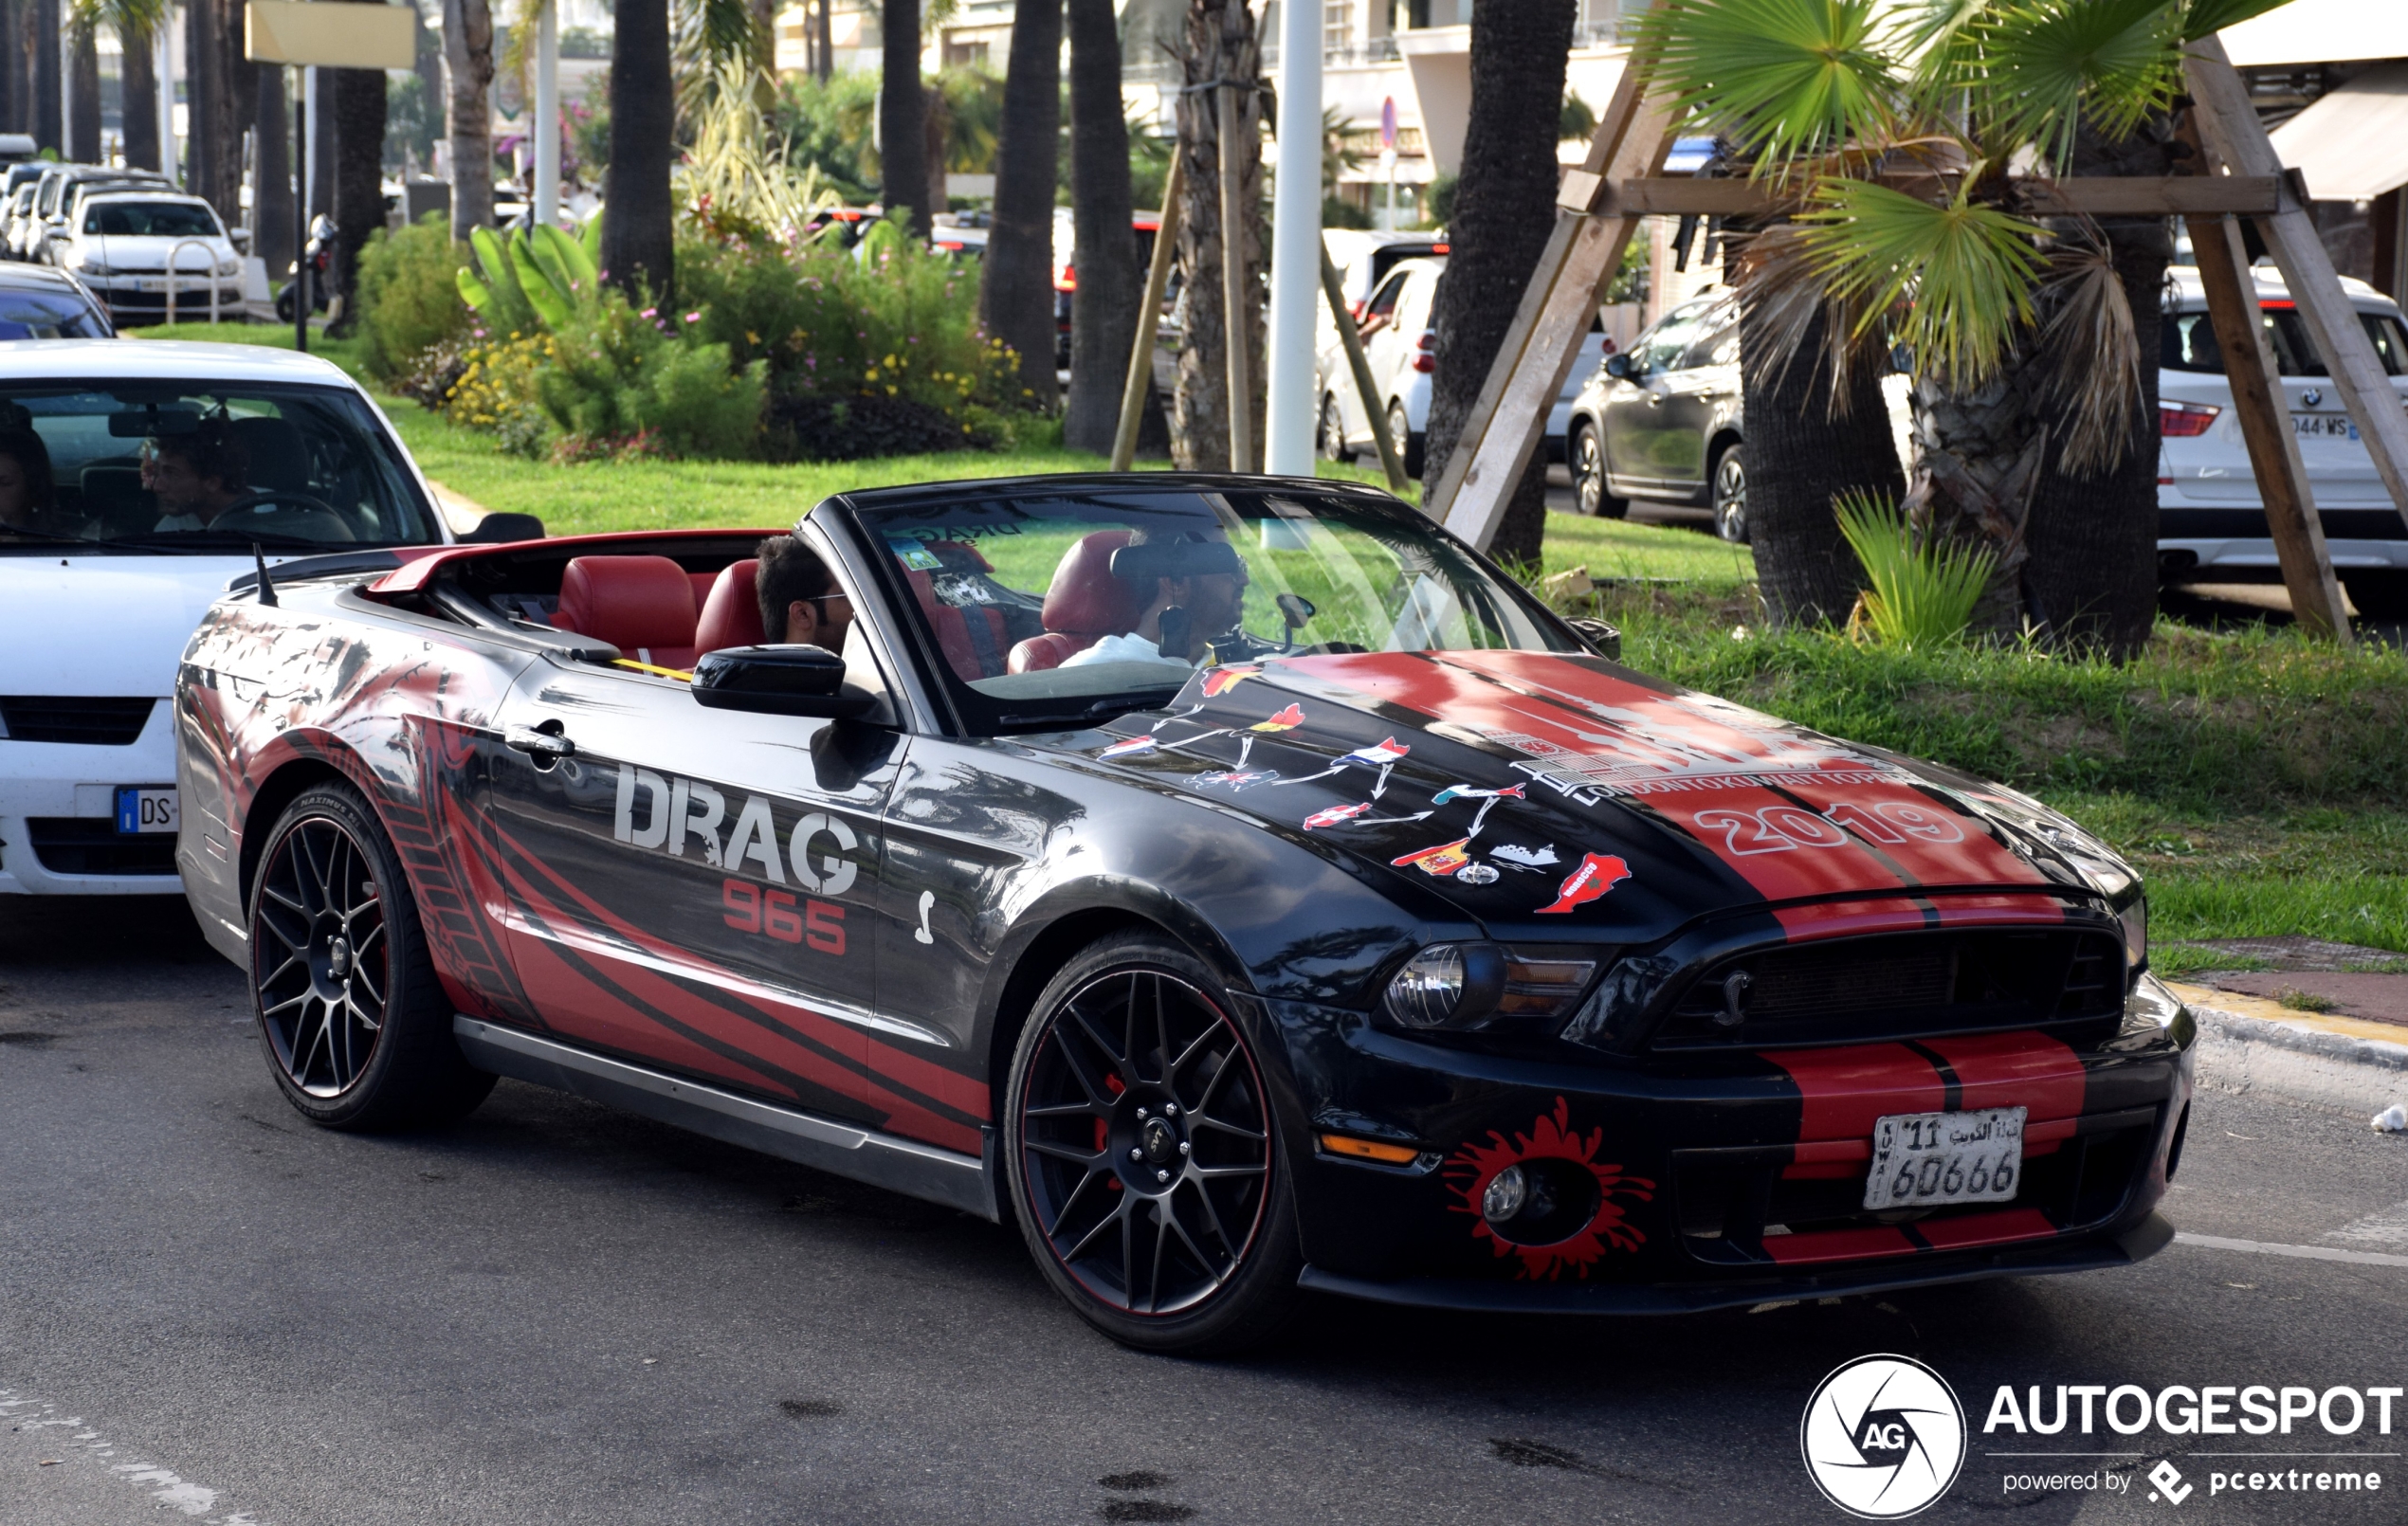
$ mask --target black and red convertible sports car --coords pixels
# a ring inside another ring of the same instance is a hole
[[[178,681],[183,877],[213,943],[251,971],[265,1050],[292,1105],[324,1125],[365,1128],[458,1116],[505,1074],[1017,1225],[1051,1283],[1106,1334],[1156,1350],[1215,1350],[1262,1337],[1305,1290],[1464,1309],[1644,1314],[2132,1263],[2171,1236],[2153,1210],[2179,1159],[2191,1088],[2191,1018],[2145,971],[2145,906],[2134,873],[2072,823],[2012,790],[1811,732],[1620,666],[1603,627],[1576,629],[1411,508],[1372,491],[1304,481],[1148,475],[957,482],[839,495],[760,552],[761,531],[637,534],[349,555],[236,585],[193,637]],[[827,645],[786,644],[806,609]]]

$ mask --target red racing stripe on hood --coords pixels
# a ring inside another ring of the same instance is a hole
[[[2083,1063],[2066,1044],[2046,1035],[2026,1031],[1919,1041],[1921,1045],[1945,1060],[1961,1086],[1961,1106],[1966,1110],[2019,1106],[2028,1108],[2028,1122],[2072,1118],[2082,1113],[2087,1082]]]

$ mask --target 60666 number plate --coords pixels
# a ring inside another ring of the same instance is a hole
[[[1892,1116],[1877,1118],[1872,1140],[1872,1160],[1866,1186],[1864,1208],[1877,1209],[2012,1200],[2018,1185],[2027,1108],[2019,1107]]]

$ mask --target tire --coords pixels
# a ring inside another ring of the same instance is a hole
[[[1044,1277],[1097,1331],[1143,1351],[1202,1356],[1233,1353],[1273,1337],[1301,1299],[1296,1281],[1303,1264],[1291,1187],[1263,1069],[1226,993],[1199,959],[1159,935],[1129,933],[1104,939],[1073,958],[1042,991],[1015,1050],[1007,1089],[1005,1156],[1015,1216]],[[1165,1077],[1164,1050],[1181,1051]]]
[[[1411,430],[1408,415],[1401,400],[1392,400],[1386,413],[1388,430],[1407,477],[1420,479],[1424,466],[1424,437]]]
[[[336,1130],[372,1131],[449,1122],[479,1105],[496,1079],[467,1064],[452,1034],[452,1008],[436,977],[413,899],[392,844],[366,801],[349,785],[328,784],[307,790],[286,808],[261,858],[248,917],[254,1009],[270,1071],[290,1105],[313,1122]]]
[[[1605,462],[1601,440],[1593,426],[1575,422],[1566,456],[1573,480],[1577,511],[1583,516],[1621,519],[1628,514],[1629,500],[1612,495],[1607,486]]]
[[[1323,399],[1317,431],[1317,446],[1322,458],[1334,462],[1352,463],[1353,455],[1345,444],[1342,407],[1334,393],[1325,393]]]
[[[2387,620],[2408,618],[2408,572],[2392,568],[2343,572],[2341,579],[2352,603],[2362,617]]]
[[[1746,475],[1740,444],[1733,442],[1718,454],[1709,474],[1710,499],[1715,529],[1722,539],[1741,545],[1749,542],[1749,533],[1746,513]]]

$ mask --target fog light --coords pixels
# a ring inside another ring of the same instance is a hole
[[[1515,1218],[1524,1207],[1528,1194],[1528,1184],[1522,1166],[1508,1166],[1493,1177],[1483,1194],[1482,1210],[1484,1218],[1492,1225],[1502,1225]]]

